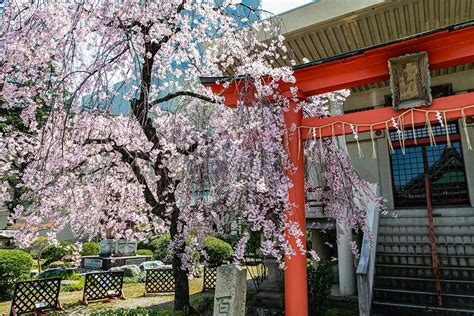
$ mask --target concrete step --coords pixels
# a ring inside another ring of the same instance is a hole
[[[426,306],[414,304],[397,303],[389,302],[373,301],[372,306],[372,311],[374,315],[395,316],[434,316],[432,315],[441,316],[470,316],[474,315],[474,309],[468,309],[450,308],[434,306]]]
[[[375,275],[378,276],[406,277],[413,278],[434,278],[433,271],[432,267],[428,266],[406,265],[380,264],[376,264],[376,270]],[[474,280],[474,268],[470,268],[440,267],[440,278],[444,279],[453,280]]]
[[[376,238],[378,243],[385,243],[408,244],[430,244],[430,239],[429,235],[420,235],[422,234],[414,235],[399,235],[395,234],[393,235],[380,235]],[[470,234],[446,235],[436,234],[436,238],[437,244],[474,244],[474,229]]]
[[[400,303],[409,304],[432,305],[432,306],[437,305],[437,296],[435,292],[414,291],[408,290],[393,289],[377,288],[373,288],[373,299],[378,301]]]
[[[419,291],[395,289],[375,288],[373,290],[374,299],[378,301],[420,305],[435,306],[438,304],[438,299],[435,291]],[[474,308],[474,296],[470,295],[452,294],[442,294],[443,303],[443,307],[459,308],[463,308],[467,309]]]
[[[424,226],[417,225],[411,226],[384,225],[380,224],[378,230],[378,236],[387,235],[391,236],[400,235],[416,235],[429,236],[429,232],[428,225]],[[455,225],[451,226],[435,226],[435,231],[437,236],[451,235],[472,236],[474,231],[474,225]]]
[[[391,243],[378,243],[376,250],[378,254],[395,254],[418,255],[431,255],[431,246],[429,243],[423,244],[413,244],[405,243],[407,244]],[[474,244],[443,244],[437,243],[437,252],[440,257],[445,256],[474,256]]]
[[[395,254],[379,253],[376,256],[376,262],[382,264],[390,264],[413,265],[432,266],[432,259],[431,254],[427,255],[400,254]],[[439,256],[439,261],[440,267],[474,267],[474,256]]]
[[[435,280],[430,278],[417,278],[397,277],[379,276],[375,276],[374,283],[376,287],[381,288],[398,289],[429,292],[434,292],[436,288]],[[462,280],[448,280],[444,279],[440,280],[443,294],[467,294],[474,293],[474,280],[470,281]]]
[[[427,208],[423,209],[397,209],[392,212],[390,212],[386,215],[381,215],[380,220],[384,222],[399,218],[416,217],[427,217]],[[463,207],[461,208],[437,208],[433,209],[433,216],[453,217],[464,216],[474,216],[474,208],[468,207]]]

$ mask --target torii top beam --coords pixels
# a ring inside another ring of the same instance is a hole
[[[279,88],[285,92],[292,86],[297,86],[299,91],[308,96],[344,89],[386,80],[389,78],[388,59],[397,56],[424,51],[428,53],[430,71],[468,63],[474,62],[474,20],[416,35],[326,59],[293,67],[296,83],[292,84],[282,83]],[[348,127],[350,123],[359,124],[369,124],[392,117],[398,116],[405,111],[398,112],[389,108],[385,108],[338,116],[324,119],[318,118],[304,118],[302,122],[302,128],[321,128],[337,120],[345,122]],[[239,82],[232,83],[226,90],[222,85],[226,78],[202,78],[202,84],[211,87],[214,92],[225,97],[227,106],[235,106],[238,99],[238,91],[242,89]],[[443,98],[433,101],[433,110],[448,111],[463,106],[474,105],[474,92],[461,95]],[[350,128],[344,128],[342,124],[334,131],[327,129],[321,130],[322,136],[339,135],[351,133]],[[418,125],[426,122],[426,116],[422,115],[414,115],[414,122],[409,121],[406,123]],[[464,115],[474,115],[474,107],[466,109]],[[449,118],[454,119],[462,117],[459,113],[451,112]],[[373,126],[373,130],[384,129],[386,126]],[[434,114],[429,120],[435,120]],[[306,135],[307,133],[303,130],[302,135]]]

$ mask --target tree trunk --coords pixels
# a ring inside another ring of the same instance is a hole
[[[181,255],[185,252],[185,243],[174,249],[172,262],[173,272],[176,286],[175,290],[174,311],[183,311],[185,315],[189,315],[190,311],[189,289],[188,276],[188,271],[182,269]],[[172,214],[171,218],[171,222],[170,231],[171,241],[176,240],[175,237],[179,234],[178,229],[179,209],[175,207]]]

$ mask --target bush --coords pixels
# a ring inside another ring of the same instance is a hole
[[[332,266],[329,264],[320,264],[317,268],[313,261],[308,261],[307,266],[308,297],[308,306],[310,315],[324,315],[330,306],[330,299],[332,283],[334,282],[335,276]]]
[[[55,261],[51,263],[48,266],[48,268],[65,268],[66,266],[66,264],[62,261]]]
[[[94,256],[99,254],[100,246],[100,244],[95,242],[84,242],[82,246],[82,250],[80,254],[83,256]]]
[[[23,251],[19,250],[0,250],[0,290],[1,288],[0,295],[6,298],[13,296],[14,285],[16,281],[24,279],[29,278],[31,270],[33,264],[33,260],[31,255]]]
[[[60,278],[64,280],[71,280],[78,279],[74,276],[79,273],[74,269],[66,268],[57,267],[59,268],[49,268],[45,270],[39,274],[39,278],[52,278],[52,277],[56,278]]]
[[[123,281],[125,284],[136,283],[145,283],[146,279],[146,272],[143,271],[138,274],[134,276],[129,277],[125,276]]]
[[[64,279],[72,281],[78,281],[64,284],[61,285],[61,291],[66,292],[80,291],[84,289],[85,281],[85,277],[80,274],[75,272]]]
[[[222,240],[215,237],[207,237],[204,243],[205,250],[208,255],[208,263],[213,264],[219,265],[231,259],[233,255],[233,251],[230,244]]]
[[[170,264],[172,261],[170,247],[171,239],[169,235],[163,235],[159,236],[153,237],[149,244],[150,249],[154,252],[155,259],[162,261],[167,264]]]
[[[152,253],[154,252],[148,249],[140,249],[138,250],[137,250],[136,254],[139,255],[148,255],[153,257],[154,254]]]
[[[42,257],[46,260],[45,264],[48,265],[53,262],[57,261],[61,261],[62,258],[68,255],[72,255],[73,251],[70,246],[74,245],[70,242],[61,241],[58,246],[53,245],[49,245],[44,249],[42,253]]]

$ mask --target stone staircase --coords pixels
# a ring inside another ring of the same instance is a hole
[[[434,273],[433,273],[427,214],[427,209],[411,210],[395,210],[396,217],[390,216],[381,217],[379,223],[372,309],[374,315],[474,315],[474,208],[458,208],[456,209],[435,209],[433,213],[440,267],[440,275],[442,290],[443,305],[438,307]]]

